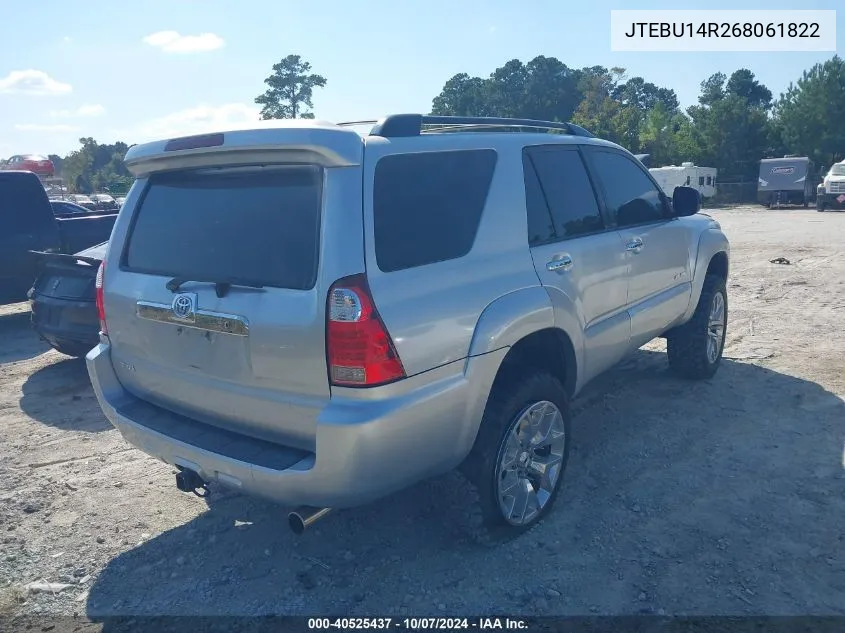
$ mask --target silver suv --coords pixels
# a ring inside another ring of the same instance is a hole
[[[641,163],[625,150],[574,125],[525,120],[392,115],[360,134],[352,124],[276,121],[251,129],[155,142],[132,147],[125,159],[136,180],[120,212],[97,283],[102,342],[87,355],[88,370],[104,413],[131,444],[177,468],[178,488],[199,494],[209,481],[305,509],[291,514],[291,526],[299,532],[330,509],[357,506],[458,467],[477,496],[478,515],[493,536],[515,535],[546,516],[559,492],[571,442],[569,402],[587,382],[654,337],[667,337],[669,365],[685,378],[710,378],[720,363],[726,328],[729,245],[717,222],[701,213],[698,191],[679,186],[670,201]]]

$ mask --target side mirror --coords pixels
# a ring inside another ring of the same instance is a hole
[[[698,190],[694,188],[685,186],[679,186],[674,189],[673,198],[673,207],[675,216],[680,217],[692,216],[700,211],[701,205],[701,196]]]

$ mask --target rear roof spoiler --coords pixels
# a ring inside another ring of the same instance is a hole
[[[330,123],[310,121],[286,120],[280,121],[255,122],[250,128],[157,141],[136,145],[130,148],[124,160],[129,171],[137,178],[146,176],[154,172],[178,169],[280,163],[318,164],[327,167],[341,167],[361,164],[363,152],[363,139],[355,132]]]
[[[102,260],[101,259],[84,256],[69,254],[30,250],[28,252],[37,256],[42,261],[56,260],[68,262],[73,261],[81,261],[92,266],[97,267],[101,264]]]

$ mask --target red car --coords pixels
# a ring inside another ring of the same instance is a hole
[[[46,177],[52,177],[54,174],[54,165],[50,159],[41,155],[28,154],[26,155],[15,155],[9,158],[3,169],[10,170],[23,170],[32,172],[39,176]]]

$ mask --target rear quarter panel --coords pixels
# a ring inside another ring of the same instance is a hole
[[[386,139],[367,139],[364,164],[364,222],[367,277],[379,312],[393,340],[406,372],[410,376],[467,357],[482,313],[495,300],[518,290],[540,286],[528,250],[521,156],[521,147],[486,146],[477,142],[467,149],[496,149],[498,156],[493,178],[472,250],[465,257],[388,273],[382,272],[377,265],[374,241],[373,205],[374,173],[379,159],[390,154],[421,151],[420,137]],[[447,134],[440,138],[425,138],[425,151],[462,149]],[[495,325],[492,331],[504,326]]]

